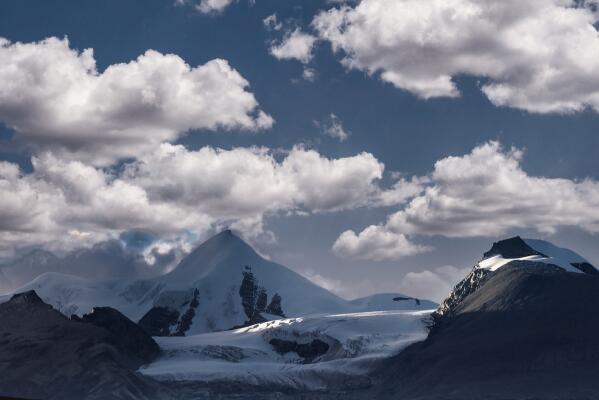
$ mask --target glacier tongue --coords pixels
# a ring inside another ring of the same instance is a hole
[[[411,343],[425,339],[427,334],[426,320],[433,310],[419,311],[391,311],[325,315],[282,319],[263,323],[236,330],[202,334],[185,337],[169,337],[155,338],[163,351],[163,355],[153,363],[140,369],[141,373],[162,380],[190,380],[212,382],[223,381],[244,383],[254,385],[275,385],[298,389],[316,390],[337,388],[342,390],[349,385],[366,386],[370,383],[363,376],[378,360],[393,355]],[[306,358],[293,351],[281,353],[273,345],[273,340],[299,344],[307,344],[318,341],[326,344],[326,352],[314,358]]]

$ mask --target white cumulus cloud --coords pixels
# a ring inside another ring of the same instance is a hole
[[[498,142],[489,142],[477,146],[469,154],[444,158],[436,162],[433,171],[429,176],[410,181],[399,182],[397,189],[403,184],[410,184],[403,193],[412,198],[397,211],[390,215],[384,224],[371,226],[357,234],[352,231],[342,233],[333,247],[338,255],[357,258],[380,259],[395,259],[412,254],[419,246],[412,242],[417,235],[441,235],[447,237],[496,237],[518,229],[532,229],[545,234],[554,234],[559,228],[574,227],[590,233],[599,233],[599,182],[591,179],[580,180],[531,176],[520,167],[524,151],[513,148],[504,150]]]
[[[0,119],[16,132],[16,138],[39,150],[48,149],[63,158],[90,162],[97,165],[108,165],[120,159],[130,158],[154,148],[162,142],[174,140],[190,129],[241,129],[253,131],[271,127],[273,119],[259,108],[254,95],[247,90],[249,84],[226,60],[216,59],[196,67],[189,66],[178,56],[149,50],[135,60],[126,63],[109,65],[103,72],[97,70],[92,48],[81,52],[70,48],[67,39],[49,38],[39,42],[27,43],[13,43],[0,38]]]
[[[462,74],[484,78],[481,88],[492,103],[539,113],[559,112],[564,113],[579,111],[587,107],[599,112],[599,36],[595,27],[599,17],[592,2],[573,0],[492,0],[486,1],[464,0],[364,0],[354,5],[344,5],[319,13],[314,19],[312,25],[320,38],[331,43],[334,50],[343,53],[343,62],[347,67],[364,71],[423,98],[460,96],[453,78]]]
[[[199,236],[217,227],[230,226],[240,230],[250,240],[261,237],[271,239],[263,224],[263,217],[268,214],[295,212],[330,212],[370,205],[380,194],[379,181],[385,167],[369,153],[361,153],[351,157],[327,158],[315,151],[296,146],[279,159],[267,148],[237,148],[226,150],[207,147],[194,151],[181,146],[165,143],[116,169],[99,168],[79,161],[61,159],[50,153],[37,154],[32,160],[33,172],[25,174],[14,163],[0,162],[0,251],[8,252],[18,246],[37,245],[61,249],[74,248],[115,237],[125,231],[134,230],[153,233],[168,242],[177,242],[180,237]]]
[[[382,226],[371,225],[358,234],[351,230],[346,231],[341,234],[333,245],[333,252],[339,256],[348,258],[377,261],[392,260],[425,252],[431,250],[426,246],[418,245],[408,240],[405,235],[393,232]]]

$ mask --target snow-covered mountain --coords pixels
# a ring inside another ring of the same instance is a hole
[[[454,348],[462,347],[460,353],[468,357],[467,344],[459,341],[460,335],[477,335],[466,327],[455,338],[445,331],[443,323],[458,313],[464,313],[463,307],[473,307],[476,316],[491,322],[496,314],[484,315],[484,311],[496,304],[500,311],[507,310],[507,317],[522,304],[538,295],[530,288],[528,272],[555,279],[551,272],[581,278],[595,271],[591,264],[578,254],[543,241],[516,237],[496,242],[433,314],[432,310],[404,311],[413,307],[436,308],[436,303],[392,293],[383,293],[349,301],[349,306],[370,312],[360,312],[282,319],[262,323],[231,331],[191,335],[185,338],[164,337],[157,340],[164,351],[159,359],[139,371],[160,380],[175,381],[198,381],[267,386],[297,390],[360,390],[371,386],[370,374],[374,371],[392,371],[398,366],[393,364],[395,357],[401,358],[402,363],[413,363],[425,373],[428,362],[435,366],[437,356],[419,348],[419,342],[426,340],[434,343],[455,340],[454,345],[438,350],[447,357],[452,357]],[[356,398],[383,398],[381,393],[363,393]],[[475,345],[492,352],[483,341],[473,341]],[[422,361],[419,353],[413,353],[414,346],[427,355]],[[400,352],[407,347],[410,355],[404,359]],[[388,362],[394,367],[385,369]],[[427,335],[432,327],[434,335]],[[505,274],[505,279],[497,274]]]
[[[174,270],[156,280],[161,287],[160,293],[155,299],[153,309],[140,320],[140,324],[157,334],[166,330],[173,334],[190,334],[202,332],[218,331],[279,318],[320,313],[339,313],[348,311],[348,303],[344,300],[283,266],[262,258],[246,243],[228,229],[205,242],[184,258]],[[185,318],[190,318],[190,325],[186,322]],[[175,319],[175,312],[180,315]]]
[[[180,262],[170,273],[151,279],[96,281],[54,272],[42,274],[16,291],[35,290],[43,300],[67,315],[75,314],[80,315],[90,312],[93,307],[108,306],[117,309],[155,336],[177,336],[225,330],[275,319],[320,314],[332,314],[401,309],[406,310],[423,310],[436,308],[432,302],[410,298],[399,294],[385,294],[349,301],[341,298],[285,267],[263,258],[230,230],[226,230],[200,245]]]

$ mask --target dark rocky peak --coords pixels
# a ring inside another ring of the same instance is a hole
[[[43,301],[37,294],[34,290],[30,290],[25,292],[14,294],[9,301],[8,304],[13,305],[24,305],[40,307],[47,308],[52,308],[51,306],[43,302]]]
[[[140,331],[137,326],[115,310],[108,308],[96,308],[94,312],[82,318],[69,319],[42,301],[33,290],[15,295],[9,302],[0,304],[0,335],[2,339],[0,354],[0,370],[2,374],[0,381],[0,396],[13,396],[21,398],[59,400],[79,399],[148,399],[152,393],[160,389],[150,381],[136,373],[139,367],[152,361],[158,354],[159,348],[152,338]],[[167,398],[156,394],[155,398]]]
[[[544,257],[547,256],[530,247],[519,235],[511,238],[495,242],[490,250],[484,253],[483,259],[486,259],[498,255],[502,256],[504,258],[518,258],[536,255]]]
[[[118,340],[109,340],[113,345],[130,356],[130,360],[128,363],[132,368],[142,364],[147,360],[152,360],[157,357],[160,350],[156,342],[140,327],[118,311],[110,307],[94,307],[92,312],[87,314],[80,318],[74,314],[71,318],[73,321],[90,324],[108,331],[112,337],[118,338]]]
[[[91,313],[86,314],[79,318],[78,316],[74,315],[70,318],[76,321],[93,324],[93,325],[105,328],[112,332],[118,333],[119,329],[134,326],[138,328],[136,324],[131,321],[125,316],[114,308],[108,307],[94,307]]]

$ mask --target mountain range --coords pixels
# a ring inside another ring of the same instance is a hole
[[[251,247],[230,230],[226,230],[201,244],[189,254],[169,273],[156,277],[144,279],[131,279],[93,280],[59,272],[45,272],[13,292],[34,290],[46,302],[67,316],[88,314],[94,307],[107,306],[117,309],[132,320],[137,322],[153,336],[186,335],[224,330],[280,318],[306,315],[406,309],[435,309],[436,304],[427,300],[414,299],[400,294],[381,294],[351,301],[343,299],[285,267],[263,258]],[[50,254],[43,257],[44,263],[30,269],[40,270],[57,258]],[[34,262],[28,258],[27,267]],[[5,295],[2,299],[7,300],[10,295]],[[19,265],[11,268],[22,267],[22,260]]]
[[[0,306],[0,368],[7,372],[0,381],[0,395],[60,399],[355,399],[457,400],[594,399],[599,391],[599,342],[595,339],[599,326],[599,271],[579,254],[544,241],[515,237],[495,242],[440,305],[390,292],[349,301],[340,298],[284,267],[263,258],[231,231],[224,231],[197,247],[169,274],[147,279],[96,281],[48,271],[4,298]]]

